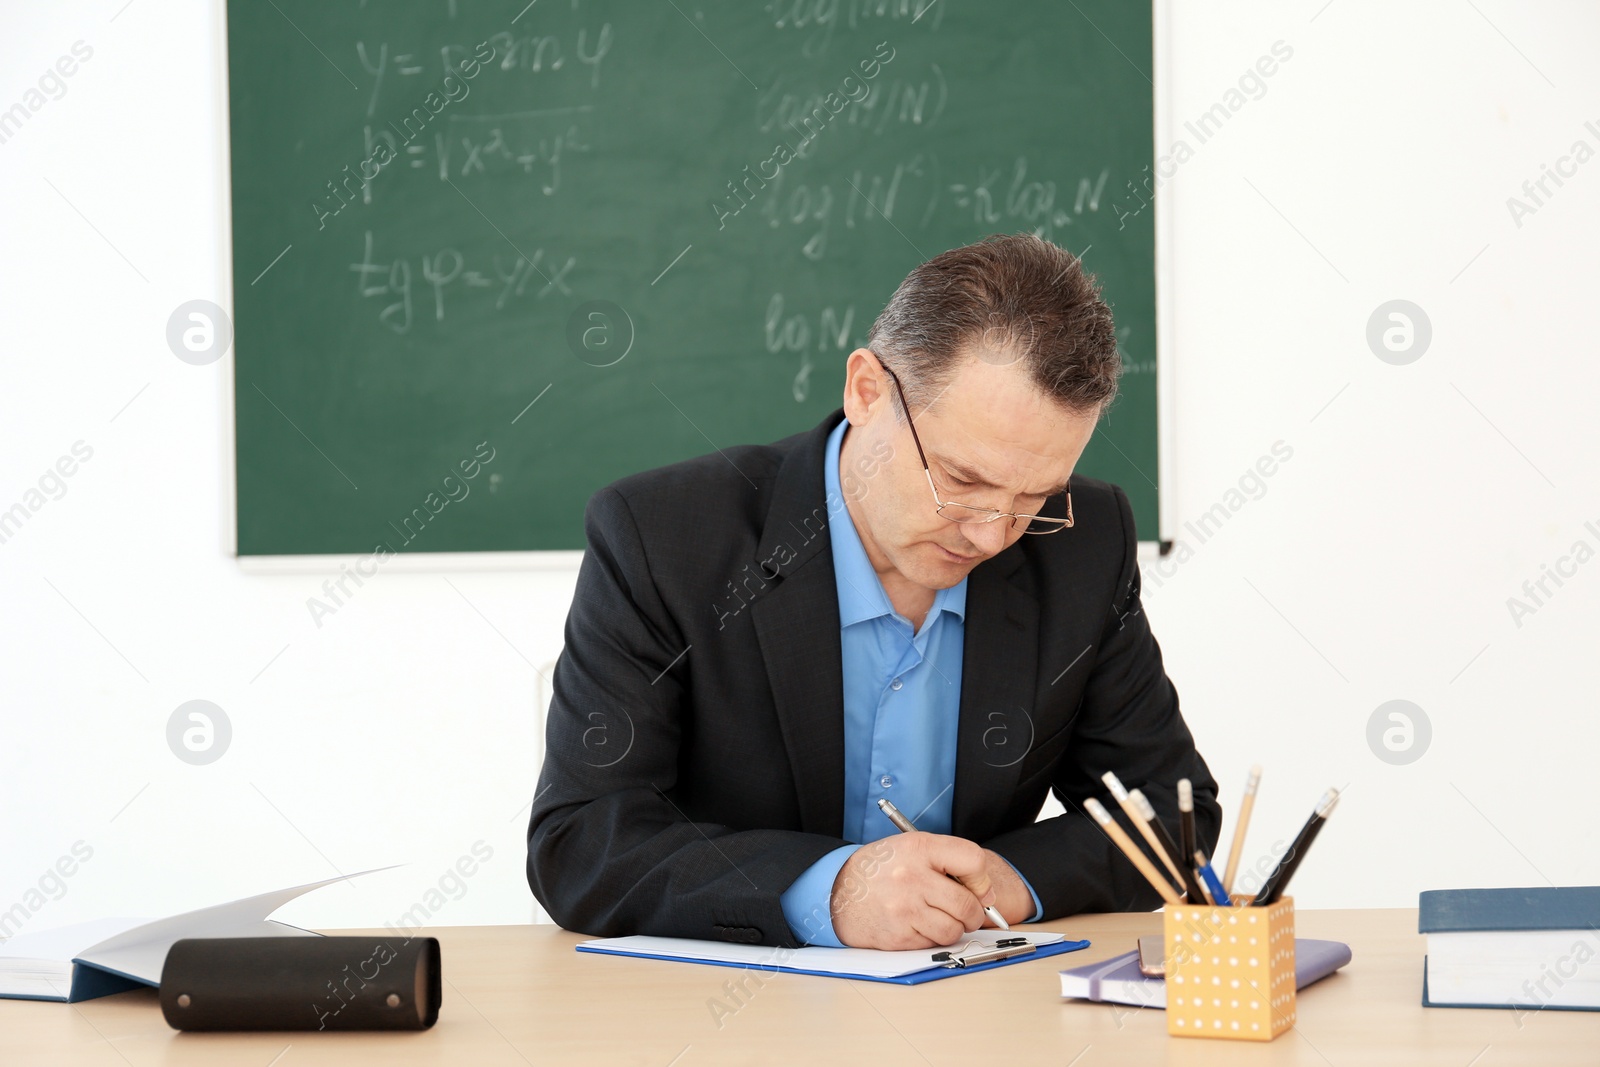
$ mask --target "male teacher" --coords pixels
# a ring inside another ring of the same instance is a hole
[[[1121,367],[1110,310],[1075,256],[1027,235],[996,237],[942,254],[911,271],[846,364],[843,406],[814,429],[769,445],[738,447],[623,479],[595,494],[586,511],[587,542],[553,683],[545,758],[532,810],[527,873],[535,896],[561,926],[598,935],[648,934],[752,943],[913,949],[950,943],[984,925],[987,904],[1011,924],[1092,911],[1151,909],[1161,899],[1081,808],[1107,770],[1144,792],[1175,831],[1177,779],[1192,780],[1200,845],[1211,852],[1221,824],[1215,782],[1195,746],[1142,609],[1131,506],[1121,489],[1072,472],[1115,391]],[[876,803],[886,798],[917,827],[900,835]],[[1036,822],[1052,789],[1066,813]]]

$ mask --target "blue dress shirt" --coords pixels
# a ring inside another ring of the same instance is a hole
[[[870,563],[840,490],[839,459],[847,418],[829,434],[825,459],[825,488],[831,521],[829,529],[841,623],[845,773],[843,838],[856,843],[831,851],[802,873],[780,897],[785,916],[797,939],[806,944],[842,947],[834,931],[829,904],[837,873],[859,846],[898,833],[875,803],[887,798],[921,830],[947,835],[951,832],[967,581],[938,591],[920,632],[895,610]],[[1030,885],[1035,905],[1032,922],[1040,916],[1040,904]]]

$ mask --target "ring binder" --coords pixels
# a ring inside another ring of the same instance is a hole
[[[172,945],[162,970],[159,997],[163,1016],[174,1029],[211,1031],[352,1030],[424,1030],[433,1026],[438,1017],[442,983],[439,940],[430,936],[395,940],[381,935],[293,938],[184,938]]]

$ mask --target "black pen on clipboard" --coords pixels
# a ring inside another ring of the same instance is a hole
[[[903,833],[916,832],[916,827],[887,798],[877,800],[878,807],[898,830]],[[983,908],[984,914],[1002,930],[1011,930],[994,904]],[[954,880],[964,885],[961,879],[953,875],[946,875]]]
[[[934,962],[942,963],[948,968],[963,968],[1034,953],[1038,947],[1021,937],[1010,940],[1002,940],[992,947],[979,949],[975,951],[958,953],[950,951],[943,951],[934,954],[932,958]]]

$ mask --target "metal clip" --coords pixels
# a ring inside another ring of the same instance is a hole
[[[953,955],[945,967],[954,968],[964,968],[980,964],[1035,953],[1036,945],[1029,943],[1020,945],[1012,945],[982,949],[962,955]]]

